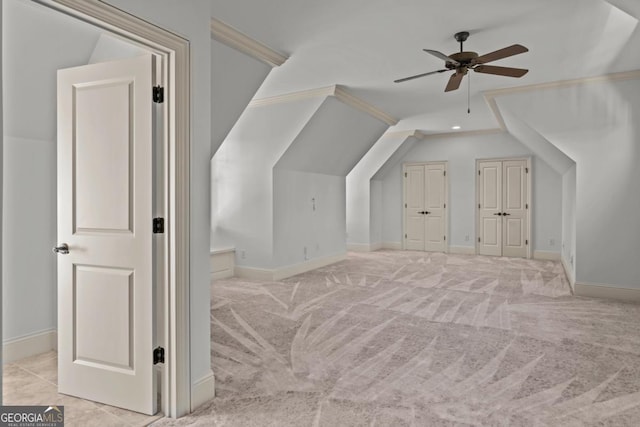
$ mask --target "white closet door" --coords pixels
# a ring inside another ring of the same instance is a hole
[[[405,228],[405,241],[404,248],[408,250],[447,251],[446,238],[447,218],[446,211],[447,191],[446,178],[446,163],[415,164],[405,166],[404,196]]]
[[[502,222],[503,246],[502,255],[512,257],[527,257],[527,252],[526,242],[527,234],[527,212],[526,207],[527,199],[526,160],[508,160],[503,162],[503,191]]]
[[[430,251],[437,251],[444,252],[446,249],[446,219],[445,215],[446,191],[446,178],[445,173],[446,167],[444,163],[425,165],[425,223],[425,250]]]
[[[503,164],[499,161],[487,161],[479,163],[479,236],[480,240],[479,245],[479,254],[484,255],[501,256],[502,254],[502,199],[503,195],[502,184]]]
[[[411,165],[405,167],[405,236],[405,249],[410,250],[425,250],[425,224],[423,212],[424,211],[425,195],[424,183],[425,181],[423,165]]]
[[[156,384],[152,356],[154,341],[152,225],[152,56],[143,56],[138,58],[95,64],[58,71],[58,239],[58,388],[59,392],[149,414],[156,413]]]

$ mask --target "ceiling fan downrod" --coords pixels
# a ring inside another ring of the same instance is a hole
[[[465,40],[466,41],[470,34],[470,33],[466,31],[461,31],[463,32],[459,32],[454,35],[455,40],[459,42],[460,44],[460,53],[464,52],[463,48],[463,44]]]

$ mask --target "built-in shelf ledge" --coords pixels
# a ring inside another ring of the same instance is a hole
[[[231,247],[226,248],[219,248],[211,249],[210,254],[210,269],[211,279],[221,279],[233,277],[235,274],[235,248]]]

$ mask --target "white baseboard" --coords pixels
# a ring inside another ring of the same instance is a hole
[[[627,302],[640,302],[640,288],[626,288],[600,284],[585,283],[575,282],[575,295],[579,296],[617,300]]]
[[[358,243],[348,243],[347,245],[347,249],[348,251],[357,252],[370,252],[378,250],[383,248],[383,244],[379,242],[377,243],[368,244]]]
[[[449,249],[449,253],[454,254],[475,255],[476,253],[475,247],[471,246],[450,246]]]
[[[534,251],[533,254],[533,258],[539,260],[547,260],[558,261],[562,258],[560,252],[544,251]]]
[[[57,330],[52,329],[25,336],[4,341],[3,346],[3,363],[10,363],[25,358],[57,349]]]
[[[565,274],[570,284],[572,292],[575,294],[576,291],[575,286],[576,284],[572,269],[570,263],[564,258],[566,257],[561,256],[561,262],[565,272]]]
[[[400,242],[383,242],[382,244],[382,248],[384,249],[393,250],[402,250],[402,243]]]
[[[309,260],[302,263],[280,268],[274,270],[273,276],[273,280],[279,280],[300,274],[338,262],[346,259],[347,255],[346,253],[338,254]]]
[[[215,397],[215,378],[212,370],[192,385],[191,396],[191,412],[195,411],[197,408],[211,400]]]
[[[255,280],[274,281],[280,280],[323,267],[346,259],[347,254],[345,253],[312,259],[301,263],[274,269],[265,269],[248,267],[236,266],[235,271],[237,277]]]
[[[225,248],[223,249],[212,249],[210,253],[210,271],[212,279],[221,279],[233,277],[235,273],[235,248]]]
[[[269,269],[255,268],[254,267],[236,266],[235,269],[235,276],[241,278],[253,280],[269,281],[273,280],[273,270]]]

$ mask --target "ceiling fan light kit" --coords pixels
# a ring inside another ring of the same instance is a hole
[[[460,43],[460,52],[447,55],[435,50],[423,49],[426,52],[445,61],[445,68],[400,79],[393,81],[396,83],[407,81],[434,74],[441,73],[448,71],[456,71],[451,76],[445,88],[445,92],[456,90],[459,88],[463,78],[471,70],[480,73],[497,75],[518,78],[523,76],[529,71],[525,69],[485,65],[490,62],[527,52],[527,48],[519,44],[515,44],[481,56],[478,53],[470,51],[464,51],[463,44],[468,38],[470,33],[465,30],[454,35],[455,40]]]

